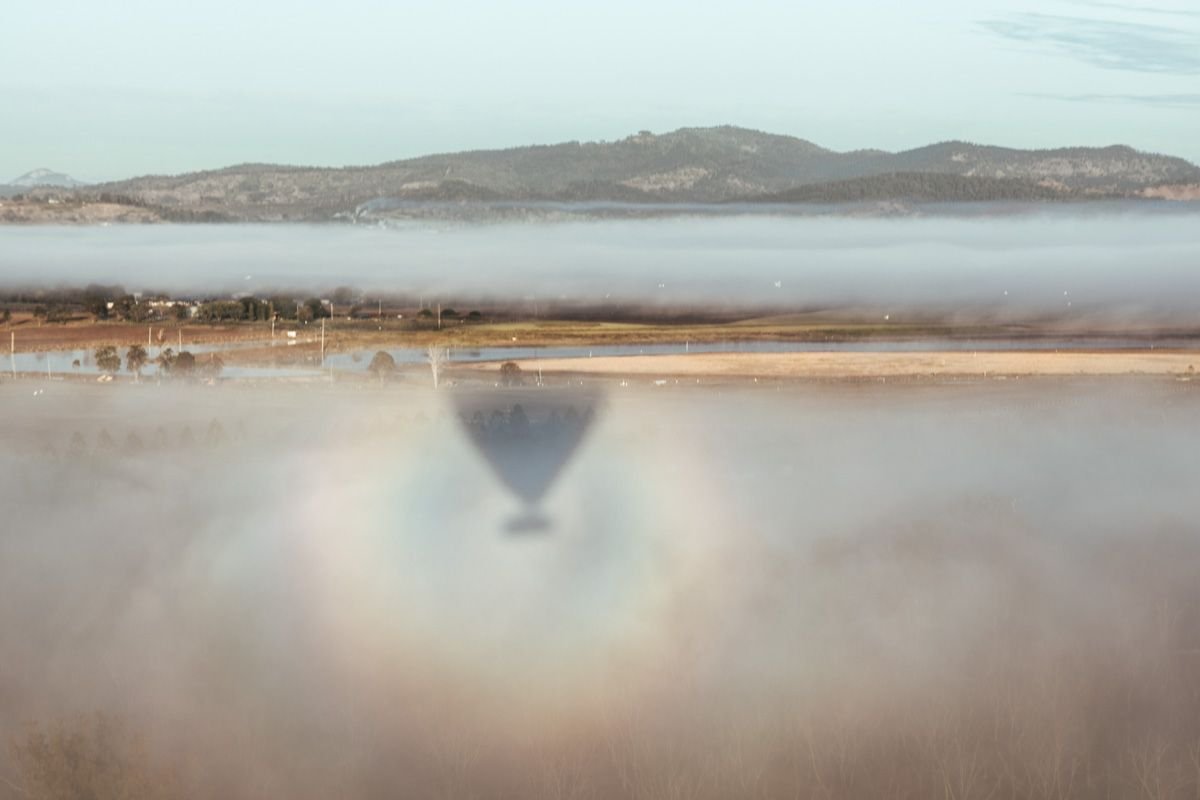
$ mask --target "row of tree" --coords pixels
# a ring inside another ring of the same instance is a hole
[[[204,322],[233,321],[268,321],[274,318],[307,322],[312,320],[331,317],[331,311],[321,299],[314,297],[301,301],[294,298],[279,296],[262,299],[248,296],[234,300],[216,300],[202,303],[197,307],[196,320]]]
[[[382,382],[397,375],[398,369],[395,359],[390,353],[381,350],[376,352],[367,368],[372,373]],[[449,360],[450,354],[447,348],[436,345],[430,345],[426,352],[426,358],[431,370],[434,389],[439,388],[440,379],[445,365]]]
[[[176,378],[187,378],[197,376],[207,378],[218,378],[224,367],[224,362],[218,353],[210,353],[206,358],[198,359],[189,351],[176,352],[170,348],[165,348],[154,361],[161,375]],[[121,371],[122,360],[116,346],[100,346],[94,352],[94,358],[99,371],[114,376]],[[124,362],[126,370],[134,376],[135,381],[140,380],[141,372],[149,362],[149,355],[146,349],[140,345],[132,345],[127,349]]]
[[[75,430],[70,439],[66,451],[67,456],[78,457],[93,453],[97,455],[103,455],[118,449],[117,440],[103,427],[97,435],[94,448],[90,448],[84,433]],[[212,446],[224,444],[228,439],[224,426],[215,418],[207,428],[207,432],[202,431],[200,435],[194,434],[190,425],[185,425],[179,433],[175,441],[178,447],[189,448],[200,442]],[[138,453],[148,449],[164,449],[172,445],[166,427],[160,425],[150,437],[149,442],[145,442],[137,430],[131,430],[124,439],[123,452],[130,454]],[[52,457],[58,456],[58,449],[50,442],[43,449],[43,454]],[[239,422],[239,434],[233,441],[245,440],[245,427]]]
[[[193,316],[200,322],[268,321],[275,319],[305,322],[331,317],[335,306],[352,318],[382,317],[385,310],[382,305],[375,307],[352,304],[353,291],[341,286],[328,302],[314,296],[305,299],[289,294],[209,300],[195,305],[189,301],[172,301],[166,294],[156,293],[140,297],[127,293],[123,287],[92,284],[85,288],[27,291],[0,291],[0,301],[13,302],[27,308],[33,303],[33,317],[46,322],[66,322],[84,313],[102,321],[111,319],[137,323],[166,319],[185,320]],[[436,314],[431,308],[422,308],[417,315],[418,321],[434,321],[482,322],[484,316],[476,309],[463,314],[448,306]],[[0,324],[11,321],[11,309],[0,309]]]

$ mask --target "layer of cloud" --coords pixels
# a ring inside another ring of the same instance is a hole
[[[1171,8],[1146,6],[1117,2],[1108,2],[1104,0],[1072,0],[1075,5],[1101,9],[1112,10],[1148,15],[1165,16],[1184,18],[1200,18],[1200,11],[1196,11]]]
[[[1200,93],[1150,94],[1115,94],[1093,93],[1077,94],[1055,93],[1030,93],[1026,96],[1074,102],[1095,103],[1113,103],[1139,105],[1162,108],[1178,108],[1191,109],[1200,105]]]
[[[1169,75],[1200,75],[1200,34],[1180,28],[1140,23],[1034,13],[1021,13],[980,22],[984,30],[1006,39],[1046,49],[1102,68]]]

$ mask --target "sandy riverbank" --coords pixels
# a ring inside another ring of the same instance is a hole
[[[523,371],[564,372],[615,376],[821,378],[952,376],[1049,376],[1141,374],[1146,375],[1189,375],[1200,366],[1200,351],[1032,352],[901,352],[735,353],[552,359],[518,362]],[[479,367],[495,369],[495,365]]]

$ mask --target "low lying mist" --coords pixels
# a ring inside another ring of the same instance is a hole
[[[448,395],[395,386],[267,391],[246,385],[191,388],[18,383],[0,384],[0,508],[0,741],[0,798],[65,797],[60,787],[105,784],[112,797],[998,797],[1192,797],[1200,786],[1200,551],[1193,498],[1200,471],[1193,433],[1199,399],[1190,383],[1022,381],[968,385],[835,384],[760,389],[611,390],[602,402],[579,396],[596,413],[589,432],[540,504],[547,530],[514,536],[504,524],[522,505],[487,466]],[[511,396],[494,389],[473,404],[509,409]]]
[[[1044,212],[992,218],[816,219],[763,216],[487,225],[409,223],[387,228],[355,226],[223,226],[11,227],[0,230],[0,280],[36,284],[111,282],[136,290],[264,292],[284,286],[322,291],[348,283],[370,291],[406,291],[429,300],[543,303],[707,306],[788,309],[865,304],[883,313],[984,312],[997,317],[1119,315],[1140,323],[1186,319],[1200,310],[1200,229],[1194,213],[1098,212],[1051,208]]]

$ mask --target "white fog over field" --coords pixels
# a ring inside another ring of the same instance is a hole
[[[401,389],[103,386],[26,383],[0,385],[0,499],[9,522],[0,533],[0,736],[16,746],[0,755],[0,779],[33,781],[30,763],[157,797],[779,797],[820,788],[817,797],[951,796],[1120,797],[1144,775],[1192,788],[1200,715],[1196,694],[1200,557],[1193,498],[1200,471],[1193,432],[1199,397],[1186,383],[1022,382],[956,386],[827,386],[554,394],[560,409],[595,415],[590,431],[557,472],[541,504],[547,527],[516,534],[505,523],[521,506],[459,416],[461,394]],[[471,397],[485,418],[531,396],[497,391]],[[531,426],[546,420],[530,405]]]

